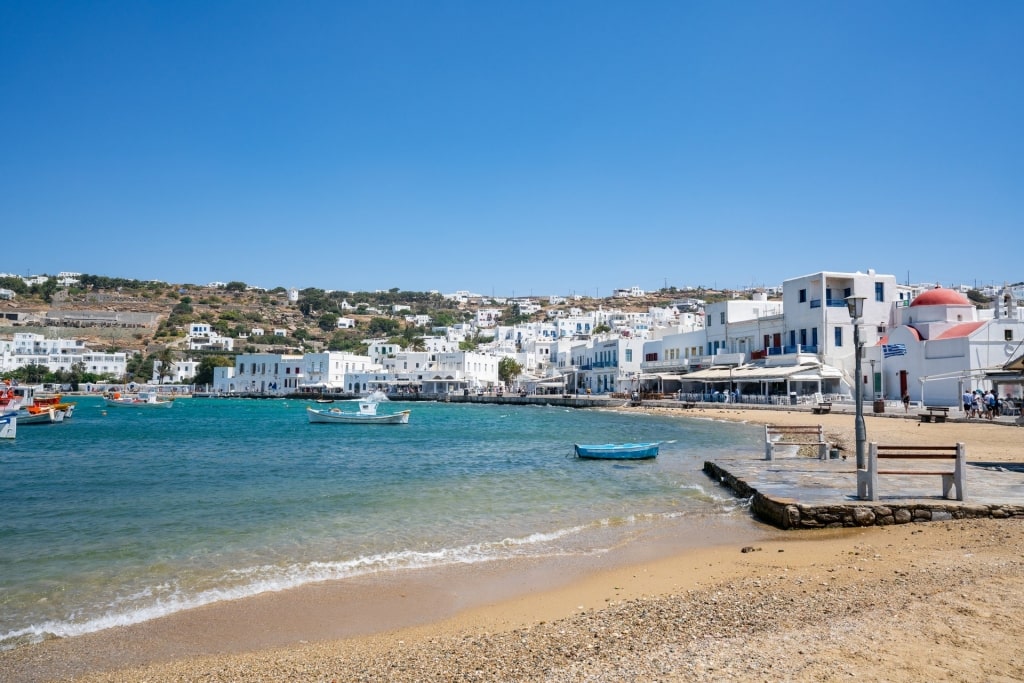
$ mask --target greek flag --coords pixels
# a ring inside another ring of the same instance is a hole
[[[882,345],[883,358],[888,358],[896,356],[903,356],[907,353],[905,344],[894,344],[890,345]]]

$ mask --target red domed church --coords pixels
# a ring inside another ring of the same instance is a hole
[[[978,309],[964,294],[952,289],[938,287],[926,291],[909,301],[909,305],[895,304],[888,333],[877,345],[865,350],[865,358],[875,379],[875,394],[891,400],[900,398],[906,390],[912,400],[928,405],[959,406],[963,390],[990,388],[987,374],[1003,366],[1024,349],[1024,309],[1007,288],[1001,293],[992,309]],[[1018,395],[1021,387],[1014,387]]]

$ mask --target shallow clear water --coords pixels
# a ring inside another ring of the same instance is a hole
[[[106,409],[98,398],[79,398],[74,418],[64,424],[20,427],[17,438],[0,442],[0,647],[16,646],[48,635],[67,636],[144,620],[207,603],[324,580],[411,567],[487,561],[511,557],[599,552],[647,525],[684,516],[695,523],[737,514],[737,500],[717,490],[701,471],[703,461],[717,452],[758,450],[760,431],[743,425],[645,415],[552,407],[430,403],[385,403],[381,410],[412,408],[408,426],[314,425],[307,422],[304,402],[291,400],[182,399],[170,410]],[[584,461],[571,458],[572,442],[599,442],[664,441],[658,459],[638,462]]]

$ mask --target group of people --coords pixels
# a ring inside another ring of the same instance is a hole
[[[984,418],[990,420],[1003,413],[1008,403],[1012,411],[1012,399],[1001,399],[990,389],[983,392],[979,389],[973,391],[965,390],[962,397],[964,414],[969,418]]]

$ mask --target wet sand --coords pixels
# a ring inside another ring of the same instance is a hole
[[[1024,678],[1024,659],[1016,647],[1024,627],[1024,593],[1017,588],[1024,577],[1024,520],[973,520],[832,531],[780,532],[749,520],[685,542],[646,540],[605,557],[459,567],[323,584],[194,610],[151,622],[0,654],[0,680],[179,681],[334,680],[343,681],[502,680],[549,681],[694,680],[836,680],[855,676],[863,680],[1019,680]],[[921,424],[914,420],[868,416],[868,439],[886,443],[967,443],[969,460],[1024,462],[1024,429],[986,423]],[[828,437],[852,449],[853,415],[726,409],[687,412],[685,418],[824,425]]]

